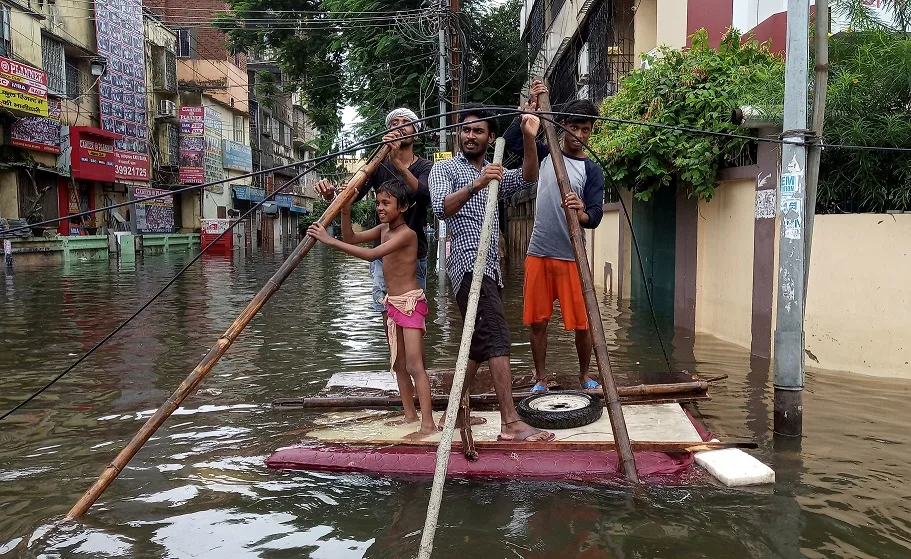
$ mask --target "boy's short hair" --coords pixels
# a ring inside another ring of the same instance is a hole
[[[389,194],[396,199],[399,206],[406,209],[410,206],[411,200],[411,195],[408,189],[403,182],[395,178],[384,181],[380,186],[376,188],[375,194],[379,194],[385,192]]]
[[[594,124],[596,119],[599,115],[598,109],[590,100],[580,99],[567,102],[560,112],[570,114],[560,119],[567,124],[578,124],[589,123]],[[593,118],[587,118],[581,115],[591,116]]]
[[[465,119],[472,116],[487,123],[489,132],[495,135],[497,134],[497,122],[494,114],[483,104],[471,102],[473,103],[466,103],[462,108],[463,112],[460,112],[459,117],[459,123],[463,123]]]

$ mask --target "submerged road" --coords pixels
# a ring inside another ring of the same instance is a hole
[[[275,412],[269,404],[274,398],[314,394],[335,371],[381,371],[389,364],[380,319],[369,310],[368,266],[320,246],[311,253],[203,383],[145,447],[82,520],[49,532],[153,411],[170,394],[283,259],[281,254],[230,259],[206,258],[111,343],[20,412],[0,423],[0,557],[281,558],[402,558],[416,555],[431,481],[267,470],[262,461],[274,449],[294,442],[306,418],[298,412]],[[625,488],[556,483],[457,481],[447,484],[435,549],[439,558],[700,557],[911,557],[911,432],[905,427],[911,414],[911,383],[812,370],[808,373],[803,441],[774,441],[771,435],[771,391],[769,362],[750,357],[748,350],[705,336],[665,328],[673,367],[711,376],[731,375],[712,387],[713,401],[698,404],[709,428],[724,438],[756,440],[761,446],[754,454],[777,470],[776,486],[746,491],[725,490],[700,477],[687,487],[650,487],[636,500]],[[125,265],[104,261],[38,268],[17,267],[13,274],[0,275],[0,410],[7,410],[41,386],[125,318],[190,258],[172,253]],[[601,308],[620,385],[644,378],[659,383],[664,365],[649,314],[605,299]],[[428,289],[431,306],[427,343],[427,367],[453,367],[462,326],[452,297],[438,291],[433,276]],[[521,324],[521,274],[512,270],[505,293],[515,368],[531,368],[526,329]],[[571,337],[553,328],[549,367],[574,375],[575,360]]]

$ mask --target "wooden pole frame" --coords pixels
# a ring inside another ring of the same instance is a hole
[[[314,238],[306,236],[274,274],[246,306],[199,363],[174,392],[147,421],[129,443],[103,471],[98,479],[70,510],[64,520],[82,516],[94,503],[125,467],[132,458],[167,419],[196,388],[230,347],[256,314],[280,287],[316,243]],[[389,153],[390,147],[383,144],[352,177],[341,194],[335,198],[318,221],[327,228],[345,205],[355,198],[360,188]]]
[[[580,278],[593,346],[601,383],[605,396],[605,403],[609,416],[620,457],[623,473],[629,482],[638,483],[639,479],[616,385],[614,381],[599,307],[595,292],[592,274],[585,251],[583,236],[581,226],[574,211],[564,207],[564,211],[568,226],[574,254]],[[556,128],[550,119],[555,120],[547,92],[538,96],[538,108],[550,118],[543,121],[546,139],[562,199],[572,192]]]

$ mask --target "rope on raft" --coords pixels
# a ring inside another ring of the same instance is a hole
[[[443,488],[448,467],[455,425],[468,363],[468,355],[475,327],[475,322],[481,286],[492,236],[493,218],[497,208],[499,181],[491,181],[487,189],[487,201],[472,278],[457,361],[446,412],[446,420],[437,451],[436,464],[431,494],[420,545],[418,559],[430,559],[441,505]],[[505,139],[497,138],[493,163],[502,163],[505,146]]]

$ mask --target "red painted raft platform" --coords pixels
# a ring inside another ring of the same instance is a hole
[[[362,411],[322,415],[301,444],[276,450],[266,461],[267,467],[279,469],[362,473],[384,476],[431,476],[435,469],[437,434],[422,444],[402,439],[413,427],[390,427],[385,424],[390,418],[388,412]],[[499,429],[499,414],[495,412],[476,412],[488,420],[488,424],[473,428],[474,439],[478,445],[479,460],[471,462],[457,448],[451,453],[448,476],[464,478],[511,478],[576,481],[603,483],[622,478],[618,454],[611,450],[590,450],[585,447],[609,446],[613,439],[607,414],[591,425],[570,430],[553,430],[558,439],[551,443],[500,443],[495,440]],[[623,406],[640,478],[662,483],[682,482],[693,467],[693,454],[689,452],[675,453],[636,451],[635,445],[648,449],[649,445],[697,444],[711,439],[711,434],[703,428],[678,404]]]

